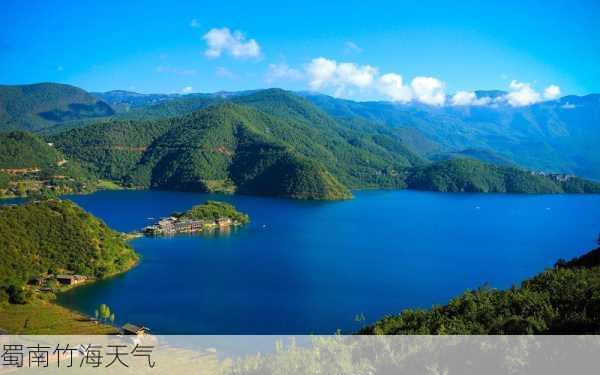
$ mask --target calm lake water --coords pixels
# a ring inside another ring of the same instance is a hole
[[[149,224],[151,220],[211,199],[228,201],[251,216],[252,224],[231,233],[217,236],[179,236],[168,238],[139,238],[131,244],[143,256],[139,266],[120,276],[78,288],[58,297],[61,304],[91,314],[99,304],[106,303],[115,311],[117,323],[132,322],[150,327],[156,334],[280,334],[333,333],[339,328],[346,332],[356,330],[363,324],[403,309],[441,304],[468,288],[474,289],[485,284],[498,288],[506,288],[554,264],[557,259],[574,257],[592,249],[600,228],[600,196],[568,195],[535,196],[517,195],[447,194],[407,191],[358,191],[354,200],[340,202],[310,202],[242,196],[222,196],[192,193],[149,191],[111,191],[70,198],[118,231],[132,231]],[[367,322],[355,323],[356,314],[364,314]]]

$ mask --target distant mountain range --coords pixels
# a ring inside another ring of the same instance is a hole
[[[111,106],[79,88],[67,85],[52,83],[41,83],[39,84],[8,86],[0,84],[0,131],[13,130],[39,131],[63,122],[110,116],[116,114]]]
[[[403,105],[387,102],[354,102],[317,94],[303,94],[306,98],[333,117],[347,119],[362,119],[387,125],[398,130],[407,145],[424,157],[439,157],[440,153],[461,153],[467,150],[477,150],[488,155],[495,154],[499,158],[529,169],[572,173],[600,180],[600,103],[600,95],[568,96],[556,100],[523,107],[513,107],[506,105],[468,106],[448,106],[438,107],[414,104]],[[479,92],[485,96],[502,95],[502,92]]]
[[[384,102],[356,102],[313,93],[295,93],[278,89],[181,95],[177,94],[141,94],[125,91],[88,94],[83,90],[68,85],[41,84],[22,86],[0,86],[0,131],[23,129],[43,135],[68,157],[91,169],[101,177],[136,186],[190,190],[229,191],[294,197],[335,199],[349,196],[348,189],[382,187],[409,187],[448,191],[503,191],[536,192],[589,191],[581,185],[566,187],[554,178],[553,185],[538,179],[537,187],[515,187],[500,178],[497,170],[462,165],[446,177],[452,180],[439,183],[417,179],[415,171],[433,162],[469,158],[510,170],[520,167],[529,170],[575,174],[600,180],[600,95],[572,96],[524,107],[513,107],[501,104],[481,106],[433,106]],[[477,91],[479,97],[497,97],[506,94],[501,91]],[[473,178],[476,173],[486,173],[495,181],[482,183]],[[430,171],[442,172],[435,168],[419,176],[431,176]],[[514,174],[501,172],[502,177]]]

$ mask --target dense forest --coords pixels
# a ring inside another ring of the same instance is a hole
[[[235,222],[242,224],[247,224],[250,220],[249,215],[237,211],[235,207],[228,203],[217,201],[207,201],[206,203],[194,206],[189,210],[181,214],[177,214],[176,216],[183,219],[198,220],[204,220],[215,221],[221,218],[229,218]]]
[[[470,192],[493,193],[532,193],[536,194],[567,193],[600,193],[600,184],[578,178],[574,176],[545,174],[529,172],[513,167],[505,167],[488,164],[472,159],[458,158],[411,169],[407,171],[406,184],[409,189],[424,190],[443,192]]]
[[[73,86],[53,83],[40,83],[38,84],[9,86],[0,84],[0,131],[20,130],[35,131],[50,128],[57,124],[70,121],[109,116],[116,112],[106,103],[98,100],[84,90]]]
[[[62,159],[62,155],[55,149],[50,146],[40,138],[29,133],[21,131],[15,131],[7,133],[0,133],[0,169],[41,168],[39,169],[54,167]]]
[[[91,171],[81,166],[78,162],[66,160],[62,152],[61,152],[38,136],[31,133],[19,131],[0,133],[0,197],[28,196],[37,195],[53,195],[89,191],[93,191],[97,184],[97,179]]]
[[[600,94],[591,94],[583,96],[568,95],[556,100],[518,107],[506,105],[470,106],[432,106],[415,103],[400,104],[386,101],[360,102],[336,98],[315,93],[300,93],[307,99],[331,116],[337,119],[360,119],[385,125],[401,134],[408,145],[422,156],[432,160],[459,154],[468,154],[488,163],[494,160],[515,164],[529,170],[555,171],[600,180],[600,141],[598,123],[600,116]],[[494,98],[507,93],[500,91],[474,91],[478,98]],[[472,154],[472,150],[484,151]],[[488,158],[493,153],[493,159]]]
[[[99,278],[105,277],[128,269],[137,262],[138,257],[132,248],[125,242],[120,234],[107,227],[103,222],[89,214],[70,201],[47,200],[18,205],[0,206],[0,248],[2,252],[0,259],[0,302],[12,298],[17,298],[23,285],[31,278],[47,272],[52,273],[72,272],[83,275]]]
[[[358,103],[321,96],[302,96],[279,89],[234,93],[179,95],[146,95],[124,92],[89,95],[82,90],[68,86],[42,84],[29,86],[4,87],[10,98],[19,97],[18,105],[9,108],[26,108],[37,100],[45,101],[44,108],[71,102],[93,103],[99,99],[105,99],[119,108],[119,112],[102,119],[83,116],[57,118],[54,125],[40,130],[58,132],[46,135],[45,140],[23,132],[0,136],[0,169],[28,165],[43,168],[42,174],[21,179],[0,174],[0,188],[5,196],[30,195],[48,187],[59,193],[94,190],[99,178],[129,187],[264,195],[304,199],[345,199],[351,197],[350,189],[403,188],[447,192],[547,193],[600,193],[600,185],[570,175],[535,173],[519,169],[509,158],[483,147],[444,152],[420,132],[412,128],[393,126],[390,121],[409,119],[397,108],[384,103]],[[430,155],[428,160],[419,155]]]
[[[354,130],[337,123],[302,99],[282,90],[268,90],[244,97],[240,104],[220,103],[186,116],[166,119],[133,121],[119,120],[101,123],[50,137],[51,141],[71,158],[78,160],[104,177],[134,186],[203,191],[226,191],[309,199],[337,199],[351,197],[348,188],[383,187],[403,187],[396,171],[403,167],[425,162],[402,146],[401,142],[383,129]]]
[[[486,287],[473,291],[469,291],[451,300],[446,306],[437,306],[427,310],[406,310],[396,316],[388,316],[361,330],[360,334],[417,334],[421,335],[440,334],[600,334],[600,247],[583,256],[568,262],[559,260],[555,266],[523,282],[520,286],[505,290],[498,290]]]
[[[430,164],[408,149],[400,138],[387,127],[364,121],[335,120],[301,97],[282,90],[272,89],[235,96],[228,99],[200,97],[187,99],[207,108],[178,117],[138,120],[111,120],[52,136],[50,140],[69,157],[79,161],[102,177],[132,186],[179,190],[231,192],[308,199],[338,199],[350,197],[349,189],[376,188],[406,188],[450,192],[556,193],[567,192],[587,193],[600,191],[598,184],[567,176],[547,176],[523,171],[513,167],[490,165],[462,158],[441,161]],[[160,112],[159,108],[175,105],[181,101],[167,101],[150,107]],[[494,154],[474,150],[463,155],[485,155],[494,161]]]

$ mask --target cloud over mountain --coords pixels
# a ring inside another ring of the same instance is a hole
[[[253,39],[246,40],[246,38],[244,34],[238,30],[232,32],[229,28],[225,27],[221,28],[214,28],[208,31],[203,37],[208,47],[205,52],[205,55],[209,58],[219,58],[224,52],[235,58],[255,58],[260,57],[261,53],[260,45]]]

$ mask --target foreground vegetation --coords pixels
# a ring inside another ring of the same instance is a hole
[[[24,286],[32,278],[45,274],[73,273],[94,278],[102,278],[127,270],[138,261],[138,256],[130,246],[126,243],[121,235],[107,227],[104,223],[86,212],[70,201],[47,200],[18,205],[4,206],[0,207],[0,248],[2,252],[0,259],[0,302],[26,303],[30,296],[30,290]]]
[[[451,300],[446,306],[437,306],[427,310],[406,310],[396,316],[388,316],[372,325],[361,330],[359,334],[379,334],[392,335],[409,334],[428,335],[432,334],[469,335],[504,334],[600,334],[600,248],[599,248],[569,262],[559,260],[555,266],[525,281],[518,287],[514,287],[508,290],[499,290],[483,287],[474,291],[469,291]]]

